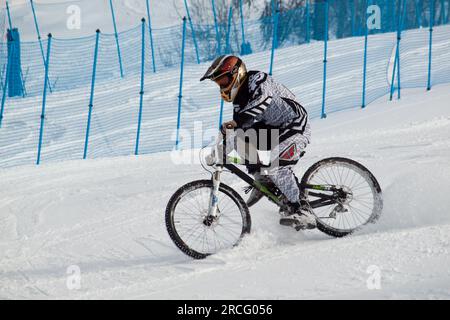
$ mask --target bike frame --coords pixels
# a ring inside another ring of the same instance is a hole
[[[254,188],[258,190],[266,197],[280,207],[285,206],[286,204],[283,199],[282,195],[278,196],[271,191],[267,186],[252,178],[233,164],[239,164],[239,159],[231,157],[227,157],[223,151],[223,163],[214,165],[215,170],[212,175],[213,189],[211,193],[211,198],[208,212],[210,216],[217,217],[217,207],[220,183],[221,183],[221,175],[224,168],[229,170],[229,171]],[[345,198],[347,193],[341,188],[331,185],[319,185],[303,184],[299,187],[301,192],[308,190],[314,190],[307,193],[312,197],[316,197],[319,199],[309,202],[309,206],[313,209],[327,206],[335,204],[339,205],[340,203],[339,199]],[[224,150],[226,150],[226,142],[224,138],[223,143]],[[322,193],[323,191],[328,192],[332,192],[332,194],[328,194]]]

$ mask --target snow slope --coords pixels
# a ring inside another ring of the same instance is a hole
[[[114,33],[109,0],[34,0],[40,30],[42,35],[51,33],[58,38],[74,38],[93,35],[98,28],[104,33]],[[149,1],[152,25],[156,29],[182,24],[181,19],[186,13],[183,0],[155,1]],[[117,26],[119,32],[131,29],[139,25],[142,17],[147,18],[146,0],[113,0],[115,14]],[[19,28],[22,41],[36,41],[37,37],[31,7],[28,0],[9,0],[13,25]],[[192,14],[193,23],[206,23],[213,24],[212,4],[210,0],[195,0],[195,3],[202,3],[205,12],[209,12],[208,17],[198,17]],[[251,10],[244,6],[245,17],[252,20],[259,18],[267,0],[259,0],[253,2]],[[79,12],[81,21],[79,28],[69,28],[67,23],[75,12]],[[6,7],[3,2],[1,8]],[[194,2],[187,1],[189,5]]]
[[[349,110],[332,114],[325,120],[312,120],[313,141],[302,163],[297,166],[299,176],[308,166],[324,157],[341,156],[353,158],[368,167],[379,180],[383,190],[385,209],[379,222],[347,238],[333,239],[317,231],[299,232],[278,225],[276,208],[265,200],[252,209],[253,231],[238,248],[220,253],[203,261],[194,261],[183,255],[171,242],[164,227],[164,209],[171,194],[185,182],[208,177],[198,164],[174,165],[170,152],[144,156],[45,164],[40,167],[28,166],[0,170],[0,298],[90,299],[94,298],[185,299],[241,299],[382,298],[450,298],[450,201],[448,196],[450,191],[450,85],[440,85],[427,92],[419,89],[406,92],[401,101],[387,102],[386,96],[363,110]],[[381,289],[369,290],[367,285],[372,265],[380,269]],[[81,273],[81,287],[75,291],[69,288],[71,266],[78,266]],[[239,190],[244,185],[228,175],[225,181]]]
[[[73,1],[55,0],[34,0],[36,13],[42,36],[51,33],[58,38],[75,38],[93,35],[96,29],[100,29],[104,33],[113,33],[114,31],[111,14],[109,0],[77,0]],[[146,6],[146,0],[113,0],[117,26],[119,32],[127,30],[138,26],[142,17],[147,17]],[[12,20],[14,25],[20,29],[22,41],[36,41],[37,37],[35,26],[33,22],[33,14],[28,0],[12,0],[10,4]],[[180,24],[179,8],[182,2],[178,6],[174,5],[179,1],[150,1],[150,7],[153,26],[159,28]],[[79,13],[80,21],[79,27],[73,28],[68,26],[68,22],[72,16],[76,17],[75,13]]]

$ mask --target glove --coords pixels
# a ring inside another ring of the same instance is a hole
[[[236,122],[232,120],[233,121],[229,121],[222,124],[221,129],[222,134],[226,134],[226,130],[228,130],[233,129],[237,127],[237,123]]]
[[[211,150],[213,151],[208,155],[205,158],[206,164],[209,166],[213,166],[216,162],[215,150]]]

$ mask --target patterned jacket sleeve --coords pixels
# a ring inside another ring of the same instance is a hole
[[[260,72],[251,76],[248,83],[249,103],[243,109],[239,111],[238,116],[235,120],[238,124],[238,127],[245,129],[251,127],[256,123],[262,120],[262,114],[264,113],[271,103],[273,98],[271,92],[272,92],[270,84],[268,80],[268,75],[262,72]]]

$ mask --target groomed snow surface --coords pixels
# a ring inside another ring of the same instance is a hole
[[[104,33],[113,33],[114,29],[109,0],[33,0],[40,32],[44,36],[51,32],[54,37],[61,39],[74,38],[94,35],[98,28]],[[168,1],[148,1],[153,29],[159,29],[182,24],[182,17],[186,15],[186,11],[183,0],[172,0]],[[142,17],[147,18],[146,0],[113,0],[113,4],[117,28],[119,32],[131,29],[139,26]],[[29,0],[9,0],[11,16],[14,26],[19,28],[22,41],[36,41],[37,37],[32,10]],[[188,1],[191,16],[194,23],[214,25],[211,0],[196,0],[194,4],[201,5],[204,11],[202,17],[198,15],[192,3]],[[245,3],[243,8],[246,21],[255,20],[259,18],[266,4],[267,0],[253,0],[251,10]],[[232,0],[221,0],[216,3],[217,9],[223,3],[229,4]],[[1,2],[0,8],[6,10],[5,0]],[[73,23],[73,18],[80,17],[80,23]]]
[[[164,211],[169,198],[183,183],[208,177],[199,164],[174,165],[171,152],[144,156],[52,163],[36,166],[25,166],[0,170],[0,298],[5,299],[92,299],[96,298],[143,299],[341,299],[353,298],[372,299],[450,298],[450,106],[450,85],[440,85],[428,92],[418,89],[403,91],[401,101],[387,102],[386,96],[363,110],[350,110],[330,114],[326,120],[312,120],[313,140],[297,170],[299,176],[314,162],[329,156],[349,157],[360,162],[372,171],[381,184],[385,206],[380,221],[346,238],[333,239],[317,231],[299,232],[279,225],[277,209],[265,199],[251,209],[253,230],[240,246],[200,261],[194,261],[180,252],[170,240],[164,225]],[[227,174],[226,183],[241,191],[242,183]],[[79,270],[80,282],[73,280]]]

